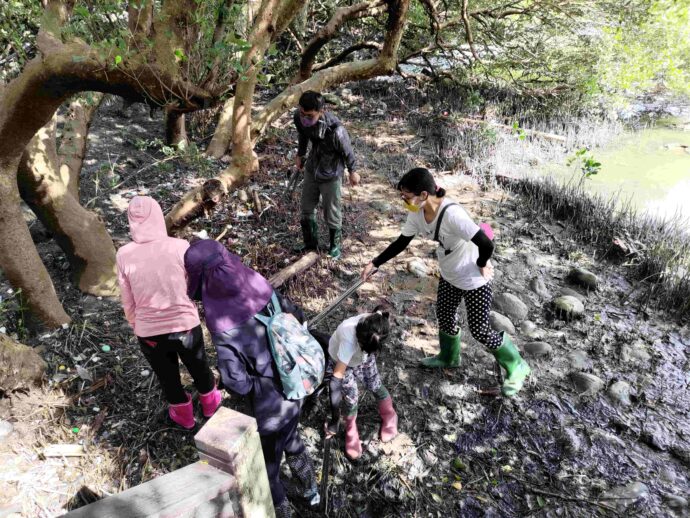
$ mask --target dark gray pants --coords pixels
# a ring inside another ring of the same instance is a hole
[[[307,220],[314,216],[320,199],[322,203],[324,218],[329,229],[340,229],[342,225],[341,196],[342,179],[338,178],[329,182],[317,182],[313,172],[307,171],[305,167],[301,201],[301,216],[302,220]]]

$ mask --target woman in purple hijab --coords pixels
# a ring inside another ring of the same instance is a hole
[[[224,387],[228,390],[240,395],[248,395],[257,423],[277,518],[291,517],[291,509],[279,476],[283,451],[294,478],[301,483],[301,495],[313,505],[318,504],[318,492],[313,464],[297,431],[302,402],[285,399],[279,377],[273,363],[265,326],[253,317],[257,314],[267,315],[273,288],[263,276],[243,264],[239,257],[231,253],[221,244],[213,240],[201,240],[192,244],[185,254],[184,260],[188,276],[188,293],[190,297],[203,303],[206,324],[217,350],[218,366]],[[303,312],[286,299],[278,296],[282,310],[291,313],[303,323]]]

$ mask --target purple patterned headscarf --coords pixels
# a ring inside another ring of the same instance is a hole
[[[239,326],[264,308],[270,299],[274,289],[263,276],[244,265],[239,257],[231,253],[221,244],[211,239],[194,242],[185,253],[184,261],[188,277],[188,294],[192,299],[203,301],[206,325],[211,333],[221,333]]]

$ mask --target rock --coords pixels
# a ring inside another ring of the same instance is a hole
[[[660,423],[652,422],[648,422],[644,424],[640,437],[642,441],[649,446],[660,451],[668,451],[674,443],[675,436],[675,432],[668,429]]]
[[[493,329],[500,332],[501,331],[508,333],[510,335],[515,335],[516,331],[514,326],[510,320],[505,316],[499,313],[492,311],[490,314],[490,323]]]
[[[580,371],[589,368],[590,364],[588,357],[586,352],[581,350],[574,350],[566,355],[570,365],[573,370]]]
[[[531,340],[541,340],[545,335],[544,331],[538,328],[533,322],[529,321],[523,321],[520,327],[520,331],[523,336]]]
[[[598,288],[599,281],[598,277],[593,273],[587,270],[579,268],[575,268],[568,274],[568,279],[572,282],[589,290],[594,291]]]
[[[676,480],[676,476],[674,470],[669,466],[663,466],[660,470],[659,475],[660,479],[667,484],[673,484]]]
[[[683,463],[686,467],[690,468],[690,443],[682,441],[678,441],[670,447],[671,454]]]
[[[324,93],[322,94],[326,103],[332,104],[339,107],[343,104],[339,97],[332,93]]]
[[[407,290],[403,291],[397,291],[393,293],[390,297],[390,301],[393,305],[395,309],[398,313],[404,313],[404,304],[408,302],[415,301],[419,298],[419,293],[415,291],[411,290]]]
[[[561,434],[560,441],[563,445],[566,451],[573,455],[577,454],[582,448],[582,442],[576,430],[569,427],[562,430]]]
[[[551,345],[545,342],[537,341],[533,342],[529,342],[522,347],[526,354],[533,356],[544,356],[549,355],[552,351]]]
[[[617,446],[621,448],[625,448],[626,446],[625,442],[619,437],[615,435],[600,429],[595,429],[590,433],[590,437],[592,440],[599,439],[605,442],[610,446]]]
[[[375,200],[369,203],[370,207],[379,212],[384,213],[388,213],[393,209],[392,205],[388,202],[383,201],[379,200]]]
[[[627,363],[644,364],[650,361],[651,356],[647,351],[647,346],[642,340],[638,340],[631,344],[624,344],[621,349],[621,360]]]
[[[408,271],[418,277],[421,278],[427,277],[429,274],[429,270],[425,263],[419,258],[415,258],[408,262],[407,267]]]
[[[465,399],[469,396],[471,396],[474,392],[473,388],[467,385],[463,384],[453,384],[446,381],[442,381],[439,388],[440,393],[449,398],[454,400],[458,399],[460,400]]]
[[[238,191],[238,195],[237,195],[240,202],[245,203],[249,200],[249,197],[247,192],[243,189],[242,189]]]
[[[580,300],[572,296],[561,296],[553,299],[552,304],[557,317],[567,321],[582,317],[584,313],[584,305]]]
[[[620,486],[605,492],[601,495],[599,499],[616,507],[621,512],[631,505],[642,500],[646,500],[649,495],[649,489],[643,482],[636,481],[624,486]]]
[[[13,426],[10,422],[3,420],[0,419],[0,442],[2,442],[13,430]]]
[[[493,306],[501,313],[518,322],[524,320],[527,316],[529,310],[526,304],[516,296],[510,293],[501,293],[493,297]]]
[[[539,296],[543,298],[550,298],[550,293],[545,284],[542,278],[538,277],[534,277],[529,284],[530,289]]]
[[[688,503],[687,499],[680,496],[668,493],[664,493],[663,496],[664,503],[675,512],[680,514],[688,507]]]
[[[620,405],[627,406],[631,404],[630,395],[630,386],[627,382],[623,381],[617,381],[610,386],[608,390],[608,394],[613,402]]]
[[[438,462],[438,458],[433,452],[429,450],[426,450],[421,453],[421,457],[424,462],[427,466],[435,466]]]
[[[19,389],[27,389],[34,385],[38,385],[43,377],[46,369],[46,364],[39,354],[32,348],[13,340],[8,336],[4,334],[0,334],[0,391],[9,392]]]
[[[604,388],[604,381],[598,377],[592,374],[581,372],[574,372],[570,374],[571,380],[577,391],[581,394],[587,394],[589,395],[598,393]]]
[[[587,297],[581,293],[573,289],[566,287],[562,287],[559,291],[559,295],[564,296],[571,296],[576,298],[582,302],[584,303],[587,299]]]

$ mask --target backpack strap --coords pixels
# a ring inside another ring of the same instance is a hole
[[[270,322],[274,317],[282,312],[275,290],[274,290],[271,296],[268,306],[269,316],[262,315],[258,313],[253,317],[255,318],[265,325],[268,326]]]
[[[439,214],[435,229],[433,240],[439,243],[444,250],[447,256],[452,250],[447,250],[441,241],[440,242],[439,235],[440,229],[443,218],[446,211],[449,207],[460,205],[457,203],[449,203],[442,208]]]

